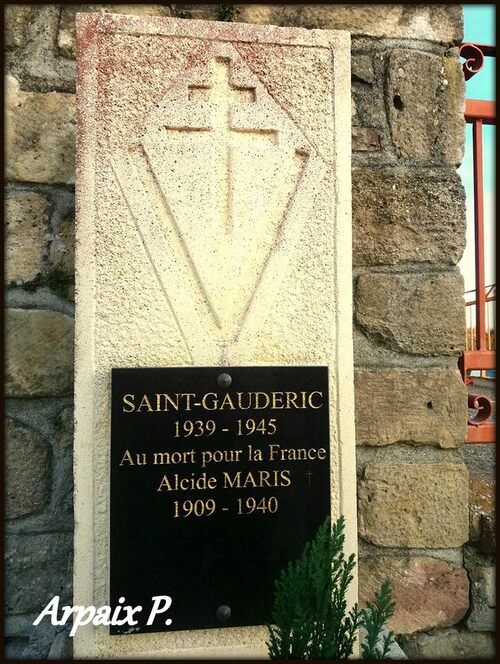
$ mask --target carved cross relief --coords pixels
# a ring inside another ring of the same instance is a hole
[[[246,328],[255,330],[276,296],[287,262],[299,235],[305,212],[303,195],[322,176],[324,165],[302,133],[243,60],[234,46],[227,43],[206,46],[193,56],[191,67],[183,71],[162,100],[145,121],[145,131],[140,142],[112,160],[114,171],[154,268],[188,344],[195,335],[200,335],[219,348],[219,353],[236,341]],[[145,208],[138,211],[132,203],[131,188],[136,187],[133,200],[137,201],[137,185],[141,186]],[[183,289],[178,288],[179,279],[183,280]],[[191,297],[186,298],[186,284]]]
[[[256,94],[255,87],[239,87],[231,83],[230,76],[230,58],[215,58],[213,65],[213,83],[209,86],[202,86],[190,85],[187,89],[189,101],[207,100],[211,101],[212,109],[212,124],[207,127],[191,128],[191,130],[206,131],[212,132],[216,147],[214,158],[214,168],[218,198],[217,205],[222,227],[230,232],[232,228],[233,208],[231,204],[232,160],[232,151],[244,147],[247,141],[259,141],[274,140],[278,132],[272,128],[253,128],[246,129],[232,125],[231,109],[234,104],[249,104],[256,102]],[[167,127],[167,129],[182,130],[176,127]]]

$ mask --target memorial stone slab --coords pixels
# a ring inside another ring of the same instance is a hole
[[[76,483],[74,603],[85,606],[143,606],[134,626],[81,626],[74,638],[75,657],[91,658],[265,657],[273,580],[286,561],[295,558],[326,516],[346,516],[346,551],[356,553],[356,519],[353,405],[350,181],[350,36],[345,32],[89,13],[77,15],[78,109],[76,259],[75,479]],[[154,596],[171,598],[169,609],[149,620]],[[356,581],[351,586],[351,602],[357,595]]]

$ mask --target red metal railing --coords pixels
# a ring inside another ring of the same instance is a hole
[[[488,303],[496,299],[496,285],[485,287],[485,246],[484,223],[483,170],[483,150],[482,135],[483,125],[496,125],[496,105],[494,101],[466,99],[465,114],[466,122],[472,124],[474,181],[475,276],[475,299],[466,303],[466,308],[474,306],[474,324],[466,328],[466,350],[458,362],[464,382],[468,385],[475,383],[470,374],[471,370],[490,371],[496,368],[495,350],[491,345],[492,329],[487,325]],[[469,394],[469,407],[477,412],[469,418],[467,443],[482,443],[495,442],[495,423],[489,421],[492,411],[492,405],[488,397],[475,394]],[[482,69],[485,57],[496,57],[496,46],[467,43],[460,48],[460,55],[466,59],[463,65],[465,79],[468,80]],[[495,319],[493,310],[493,325]]]
[[[485,305],[485,349],[488,351],[496,351],[496,339],[495,335],[496,325],[496,284],[486,286],[484,299]],[[476,290],[469,290],[464,293],[466,312],[466,341],[465,348],[466,352],[474,352],[478,346],[476,322],[477,303],[475,298]],[[483,370],[482,377],[488,377]]]

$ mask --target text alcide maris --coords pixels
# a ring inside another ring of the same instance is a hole
[[[217,488],[236,489],[291,486],[291,470],[268,470],[260,469],[251,471],[232,470],[223,472],[219,483],[219,478],[204,472],[198,475],[192,473],[187,477],[176,474],[163,476],[156,491],[213,490]],[[153,465],[172,465],[201,462],[201,467],[205,468],[209,465],[223,463],[237,463],[243,460],[244,450],[196,450],[192,449],[181,452],[154,452],[150,454],[150,460]],[[326,460],[327,452],[326,448],[285,448],[277,444],[269,444],[266,457],[261,449],[248,445],[245,454],[247,460],[252,462],[279,461],[305,461]],[[119,466],[143,466],[148,464],[148,453],[132,453],[126,449]]]

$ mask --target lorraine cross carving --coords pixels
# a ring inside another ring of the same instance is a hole
[[[234,104],[256,104],[256,87],[237,86],[230,79],[231,59],[218,57],[212,62],[213,79],[211,85],[191,85],[187,86],[188,100],[195,102],[199,99],[207,99],[211,106],[209,127],[189,127],[190,131],[209,131],[214,142],[213,165],[218,196],[215,205],[222,227],[228,231],[232,230],[233,208],[231,204],[232,179],[232,150],[244,149],[249,141],[255,142],[257,147],[261,141],[265,150],[265,140],[276,140],[277,130],[271,127],[247,128],[239,127],[233,123],[231,110]],[[182,131],[187,129],[180,127],[171,127],[166,124],[166,130]]]
[[[113,168],[159,279],[188,344],[190,336],[201,333],[192,322],[197,319],[206,339],[222,347],[233,342],[249,323],[271,306],[306,211],[303,193],[312,187],[323,172],[323,165],[301,131],[269,93],[231,44],[216,44],[205,47],[193,55],[190,68],[181,73],[172,87],[145,121],[145,131],[138,144],[112,158]],[[131,189],[143,186],[145,210],[137,210],[132,204]],[[178,299],[176,285],[179,278],[190,284],[191,299]],[[155,228],[144,213],[147,207],[153,212]]]

